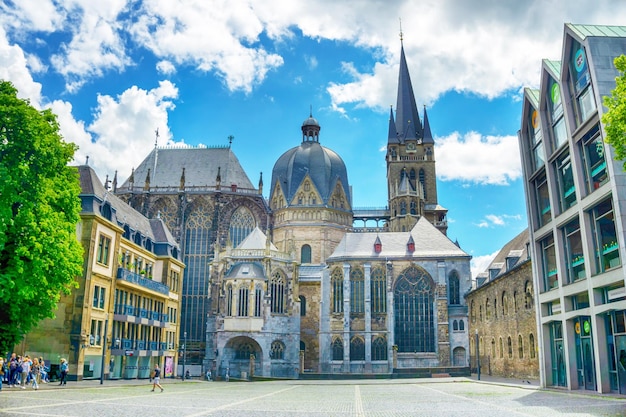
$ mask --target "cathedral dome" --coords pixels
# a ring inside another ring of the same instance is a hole
[[[331,195],[337,182],[339,180],[347,199],[351,203],[350,191],[345,163],[337,153],[319,144],[319,137],[320,125],[311,115],[302,125],[303,137],[302,143],[298,146],[290,149],[280,156],[274,166],[272,173],[272,183],[270,197],[274,195],[277,183],[281,186],[288,204],[292,201],[296,192],[307,174],[320,194],[324,204],[328,204]]]

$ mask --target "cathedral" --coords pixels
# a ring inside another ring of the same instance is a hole
[[[386,210],[366,210],[353,207],[347,167],[338,153],[322,145],[321,124],[311,115],[302,123],[300,144],[285,151],[273,165],[268,199],[263,196],[263,176],[255,187],[230,147],[196,148],[155,147],[122,185],[113,182],[114,193],[148,218],[159,218],[167,225],[180,246],[185,267],[180,318],[186,364],[199,372],[211,371],[216,377],[231,378],[272,377],[292,378],[329,374],[355,375],[400,373],[404,371],[463,369],[469,365],[468,310],[463,296],[471,287],[470,256],[447,237],[447,210],[438,203],[435,162],[435,145],[425,109],[421,119],[417,108],[404,52],[402,46],[396,108],[390,111],[386,156],[388,198]]]

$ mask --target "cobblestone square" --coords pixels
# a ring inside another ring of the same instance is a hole
[[[463,378],[430,379],[335,381],[212,382],[164,382],[165,392],[152,392],[149,384],[107,381],[101,386],[95,381],[72,383],[65,387],[47,385],[37,391],[4,387],[0,393],[0,416],[102,416],[107,417],[134,416],[166,417],[235,416],[268,417],[289,416],[352,416],[356,417],[443,416],[489,417],[494,416],[573,416],[577,417],[596,416],[626,416],[626,398],[538,389],[534,387],[482,383]]]

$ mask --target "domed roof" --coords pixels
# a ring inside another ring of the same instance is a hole
[[[318,121],[311,115],[302,123],[302,127],[309,126],[320,126]]]
[[[305,131],[305,126],[319,126],[318,122],[313,117],[309,117],[303,124],[303,142],[298,146],[290,149],[280,156],[274,166],[272,173],[272,182],[270,196],[273,196],[277,182],[279,181],[288,203],[291,202],[307,173],[320,194],[324,204],[328,203],[331,194],[338,180],[340,181],[347,199],[351,202],[350,191],[345,163],[337,153],[323,146],[316,140],[310,140]]]

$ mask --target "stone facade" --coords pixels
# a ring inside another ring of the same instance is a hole
[[[528,232],[526,231],[505,246],[492,263],[487,273],[479,275],[477,279],[479,285],[466,295],[470,318],[469,329],[472,363],[472,367],[476,369],[476,334],[478,335],[481,372],[490,375],[520,379],[535,379],[539,378],[537,326],[535,308],[531,260],[527,257],[525,247],[528,240]]]

